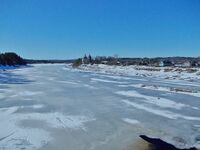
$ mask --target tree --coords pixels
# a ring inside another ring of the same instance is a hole
[[[25,60],[15,53],[11,52],[6,52],[8,53],[4,53],[0,54],[0,64],[3,65],[7,65],[11,66],[18,65],[26,65],[27,63]]]
[[[72,67],[76,68],[80,66],[82,63],[82,59],[80,58],[76,60],[75,60],[72,66]]]
[[[93,61],[91,55],[89,53],[88,60],[89,58],[89,63],[93,63],[91,62]]]

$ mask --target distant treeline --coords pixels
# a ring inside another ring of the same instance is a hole
[[[40,63],[44,64],[51,63],[51,64],[58,63],[72,63],[75,61],[73,60],[40,60],[28,59],[24,59],[15,53],[13,52],[8,52],[4,53],[0,53],[0,65],[7,66],[5,65],[12,66],[19,65],[34,64],[42,64]]]
[[[76,60],[71,59],[73,60],[39,60],[29,59],[25,59],[25,61],[29,64],[49,64],[62,63],[72,63]]]
[[[80,58],[75,61],[74,60],[73,66],[76,67],[82,64],[98,64],[115,65],[119,65],[124,66],[133,65],[150,66],[161,67],[168,66],[187,67],[200,67],[200,57],[165,57],[147,58],[125,58],[111,57],[101,56],[93,57],[90,55],[86,55],[82,58]]]
[[[8,53],[0,53],[0,65],[7,65],[11,66],[18,65],[35,64],[44,63],[73,63],[73,67],[77,67],[83,64],[97,64],[116,65],[124,66],[133,65],[151,66],[160,67],[168,66],[187,67],[200,67],[200,57],[166,57],[146,58],[119,58],[116,56],[113,57],[109,56],[110,57],[104,56],[99,56],[93,57],[90,55],[86,55],[82,58],[77,59],[65,60],[40,60],[28,59],[24,59],[15,53],[11,52],[6,52]]]
[[[0,65],[7,66],[5,65],[12,66],[21,65],[25,65],[27,64],[25,60],[15,53],[9,52],[7,53],[0,53]]]

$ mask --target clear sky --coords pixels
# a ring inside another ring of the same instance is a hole
[[[144,57],[167,56],[200,56],[200,0],[0,0],[0,52],[9,51],[14,51],[26,58],[44,59],[66,59],[79,57],[85,54],[91,53],[91,55],[112,55],[117,54],[123,57]]]

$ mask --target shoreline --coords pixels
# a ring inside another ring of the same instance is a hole
[[[90,64],[86,65],[80,65],[79,67],[73,68],[74,70],[86,72],[94,72],[108,74],[112,75],[125,76],[131,77],[135,76],[142,77],[148,77],[164,79],[175,80],[182,80],[191,82],[195,82],[199,80],[200,80],[200,68],[192,68],[170,67],[159,67],[139,66],[135,65],[125,66],[105,65],[103,64],[95,64],[91,65]],[[66,65],[66,68],[72,68],[72,66],[73,65],[70,64]]]

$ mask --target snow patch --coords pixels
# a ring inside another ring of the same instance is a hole
[[[126,84],[128,82],[121,82],[112,80],[108,80],[95,78],[91,78],[92,81],[102,82],[109,83],[113,83],[122,84]]]
[[[30,106],[35,109],[45,108],[43,107],[45,106],[41,104],[38,104]]]
[[[119,91],[115,93],[121,95],[128,97],[132,97],[144,99],[143,101],[146,101],[144,102],[149,103],[159,106],[159,107],[168,108],[180,109],[187,106],[187,105],[181,103],[177,103],[171,100],[163,98],[158,98],[150,96],[143,95],[135,91]]]
[[[29,96],[40,95],[44,93],[40,91],[34,91],[36,92],[32,91],[24,91],[20,92],[18,90],[15,94],[10,96],[11,97],[24,97]]]
[[[70,84],[77,85],[78,83],[71,81],[58,81],[59,83]]]
[[[138,120],[126,118],[121,119],[125,122],[129,123],[130,124],[135,124],[133,125],[137,124],[141,124],[140,123]]]
[[[171,88],[167,87],[156,86],[152,85],[137,84],[134,84],[130,85],[124,85],[124,87],[129,87],[142,88],[146,89],[155,90],[166,92],[177,93],[188,95],[195,96],[196,97],[200,97],[200,92],[187,92],[179,91],[171,90]]]
[[[128,101],[129,100],[123,100],[123,102],[130,106],[132,106],[138,109],[140,109],[151,113],[157,115],[171,119],[179,119],[192,120],[200,121],[200,118],[198,117],[186,116],[179,114],[174,113],[169,111],[156,109],[154,108],[143,106],[143,105]]]

